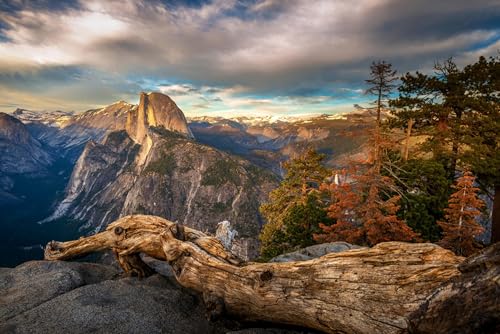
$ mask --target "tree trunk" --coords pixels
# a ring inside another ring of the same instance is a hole
[[[381,86],[379,86],[377,102],[377,114],[376,123],[377,127],[379,127],[381,122],[381,109],[382,101],[381,103],[382,95],[382,91]]]
[[[158,217],[138,215],[121,218],[108,226],[107,230],[90,237],[68,242],[50,242],[45,249],[45,258],[49,260],[60,260],[106,249],[113,249],[125,271],[140,276],[149,274],[145,265],[136,254],[145,253],[155,258],[168,261],[172,265],[177,281],[183,286],[202,293],[211,318],[227,313],[248,320],[259,320],[306,327],[330,333],[403,333],[408,331],[427,333],[432,323],[446,317],[449,328],[454,326],[453,319],[462,319],[460,330],[468,327],[463,325],[464,311],[468,310],[466,302],[456,306],[455,313],[443,315],[440,307],[451,298],[457,298],[455,287],[462,283],[469,289],[475,286],[474,276],[468,275],[464,284],[459,266],[464,259],[434,244],[413,244],[397,242],[386,242],[369,249],[359,249],[330,254],[310,261],[282,263],[243,263],[227,252],[218,240],[203,233],[171,222]],[[489,257],[483,257],[483,265],[476,265],[472,260],[466,270],[479,278],[482,271],[489,274],[481,282],[490,289],[484,300],[474,300],[475,313],[480,306],[491,306],[493,316],[497,315],[495,307],[499,292],[494,280],[498,280],[500,246],[491,251],[496,265],[484,264]],[[444,285],[446,291],[439,290]]]
[[[495,185],[494,195],[492,213],[492,223],[491,238],[491,242],[492,244],[500,241],[500,185]]]
[[[404,161],[407,161],[409,157],[409,149],[411,134],[414,121],[411,117],[408,121],[407,129],[406,134],[406,138],[405,142],[404,151],[403,157]]]

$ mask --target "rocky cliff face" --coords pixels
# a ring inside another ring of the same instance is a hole
[[[186,137],[193,138],[191,131],[188,126],[185,116],[172,99],[166,95],[159,93],[146,93],[142,92],[140,96],[140,102],[137,109],[130,111],[127,116],[126,131],[132,139],[138,143],[142,144],[147,136],[149,127],[163,127],[168,130],[185,135]]]
[[[142,166],[145,162],[153,144],[149,129],[155,127],[163,128],[169,131],[190,138],[194,138],[188,126],[186,119],[183,113],[169,97],[160,93],[150,93],[148,94],[143,92],[140,96],[140,102],[137,108],[128,112],[126,126],[125,128],[128,135],[137,143],[141,145],[139,155],[136,162],[138,166]]]
[[[0,113],[0,204],[20,200],[12,192],[15,185],[15,179],[20,176],[33,178],[42,177],[47,174],[47,169],[52,163],[54,159],[42,146],[37,140],[32,137],[23,123],[17,119],[5,113]]]
[[[140,213],[156,215],[205,231],[214,232],[219,221],[229,220],[238,232],[239,254],[245,258],[256,256],[257,238],[261,223],[258,207],[266,198],[269,191],[276,186],[277,181],[271,174],[240,158],[235,157],[194,141],[183,114],[170,98],[156,94],[142,94],[138,108],[130,111],[127,118],[126,130],[112,132],[100,143],[89,141],[76,164],[66,191],[66,196],[49,220],[65,216],[86,222],[83,227],[96,232],[101,230],[111,222],[124,215]]]
[[[53,160],[49,154],[43,149],[41,144],[31,136],[29,132],[23,123],[17,119],[5,113],[0,113],[0,146],[2,159],[0,161],[0,171],[7,173],[14,173],[16,174],[37,172],[46,168]]]

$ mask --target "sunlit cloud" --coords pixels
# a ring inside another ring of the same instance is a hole
[[[494,55],[500,46],[500,3],[490,0],[420,1],[376,0],[320,0],[316,1],[298,0],[281,1],[269,0],[213,0],[194,6],[178,1],[141,0],[111,1],[76,1],[56,9],[28,3],[0,13],[0,84],[16,95],[0,92],[1,105],[21,105],[13,96],[39,97],[41,109],[50,107],[42,97],[59,100],[61,109],[88,103],[88,108],[131,95],[131,89],[162,91],[179,99],[180,103],[200,112],[214,112],[217,107],[222,111],[292,113],[298,108],[309,111],[330,112],[350,103],[355,99],[363,100],[363,82],[372,60],[387,59],[401,72],[430,68],[435,61],[453,56],[462,62],[472,61],[480,55]],[[44,72],[54,68],[80,68],[97,73],[95,80],[88,77],[57,80],[53,78],[44,81]],[[86,96],[95,90],[96,100],[60,96],[64,92],[73,96],[76,89],[82,89]],[[23,85],[18,77],[33,78],[39,86],[27,83]],[[48,91],[47,96],[42,93],[40,87]],[[320,97],[330,97],[319,103]],[[103,93],[109,94],[107,99],[102,97]]]

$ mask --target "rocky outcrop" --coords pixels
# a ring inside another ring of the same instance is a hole
[[[126,131],[133,140],[140,144],[144,143],[148,134],[149,127],[162,127],[167,130],[185,135],[186,137],[193,138],[191,131],[188,126],[185,116],[172,99],[166,95],[159,93],[146,93],[142,92],[140,96],[140,102],[137,109],[130,111],[127,116]]]
[[[189,334],[210,333],[215,334],[230,333],[289,334],[310,333],[310,331],[297,331],[284,329],[264,328],[243,329],[243,325],[232,320],[209,322],[205,315],[205,307],[200,297],[179,288],[174,279],[156,274],[146,279],[126,277],[115,267],[97,264],[78,262],[73,263],[65,262],[31,261],[14,268],[0,268],[0,333],[33,333],[48,333],[60,334],[73,333],[104,333],[108,334],[121,333],[156,333]]]
[[[280,255],[271,259],[269,262],[284,262],[301,261],[305,261],[320,257],[330,253],[336,253],[341,252],[352,249],[365,248],[360,246],[350,244],[346,242],[333,242],[329,243],[325,243],[311,246],[300,249],[296,251]]]
[[[198,297],[182,292],[170,279],[157,275],[141,281],[136,278],[121,278],[119,271],[113,267],[95,264],[35,261],[25,263],[13,269],[0,268],[0,333],[87,333],[91,332],[104,333],[225,333],[227,330],[217,324],[211,324],[205,319],[203,305]]]

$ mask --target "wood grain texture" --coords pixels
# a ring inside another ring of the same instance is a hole
[[[429,243],[414,244],[397,242],[386,242],[367,249],[355,249],[339,253],[333,253],[308,261],[280,263],[243,263],[227,251],[218,240],[199,231],[178,225],[162,218],[151,216],[136,215],[122,218],[110,225],[105,231],[89,237],[67,242],[51,242],[46,247],[45,258],[49,260],[62,260],[105,249],[113,249],[124,270],[142,276],[150,273],[136,254],[145,253],[155,258],[168,261],[173,267],[176,279],[182,286],[202,293],[211,318],[227,313],[246,320],[259,320],[307,327],[330,333],[388,333],[425,332],[426,327],[417,325],[430,320],[424,315],[440,307],[430,304],[438,291],[449,282],[459,282],[464,274],[458,269],[464,259],[436,245]],[[474,271],[483,270],[485,266],[477,266]]]

